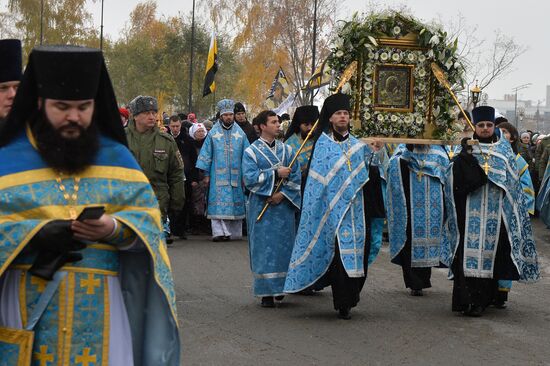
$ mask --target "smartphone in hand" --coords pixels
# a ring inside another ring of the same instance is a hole
[[[88,219],[95,220],[99,219],[105,212],[105,210],[104,206],[95,206],[93,207],[88,207],[84,208],[84,209],[77,218],[76,220],[81,222]]]

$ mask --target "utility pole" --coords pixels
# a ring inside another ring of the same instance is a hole
[[[516,128],[518,128],[518,122],[517,103],[518,91],[521,90],[525,89],[532,85],[533,84],[529,83],[512,88],[515,94],[515,98],[514,117],[514,123]]]
[[[191,35],[190,56],[189,80],[188,93],[188,112],[192,112],[192,91],[193,69],[194,49],[195,27],[195,0],[193,0],[192,15]]]
[[[313,34],[312,55],[312,70],[311,75],[313,76],[315,72],[316,54],[316,49],[317,27],[317,0],[314,0],[314,8],[313,29]],[[314,100],[314,93],[312,89],[311,92],[311,104],[313,104]]]
[[[40,21],[40,45],[44,44],[43,43],[43,26],[44,8],[44,0],[41,0],[41,4]]]
[[[101,16],[100,35],[100,50],[103,50],[103,38],[104,20],[104,0],[101,0]]]

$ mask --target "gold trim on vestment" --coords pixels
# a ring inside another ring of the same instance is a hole
[[[36,219],[44,219],[45,217],[49,217],[61,219],[70,219],[66,205],[51,205],[47,206],[42,206],[8,215],[0,216],[0,224],[7,222],[15,222]],[[106,213],[112,215],[124,211],[128,211],[147,212],[154,220],[157,227],[162,231],[161,216],[160,211],[153,208],[150,208],[138,206],[132,206],[114,205],[106,203],[98,203],[95,205],[102,205],[105,207]],[[87,204],[83,205],[77,205],[73,207],[79,212],[83,210],[84,208],[94,206],[94,204]],[[33,236],[37,231],[33,230]],[[47,222],[40,223],[45,225]]]
[[[118,271],[112,271],[100,269],[84,267],[64,266],[59,270],[74,273],[80,273],[93,274],[111,276],[118,276]],[[28,271],[32,265],[22,264],[15,264],[9,267],[11,269],[18,269]]]
[[[108,366],[109,357],[110,331],[110,298],[109,300],[110,289],[108,285],[108,277],[103,277],[104,285],[104,325],[103,334],[102,357],[102,366]]]
[[[34,332],[23,329],[15,329],[11,328],[1,327],[0,338],[0,342],[7,344],[19,345],[19,356],[17,362],[14,366],[30,366],[32,359],[32,350],[33,346]]]
[[[26,280],[27,272],[25,271],[21,271],[20,279],[19,284],[19,303],[21,319],[23,328],[27,327],[27,314],[26,291]]]
[[[115,166],[91,166],[78,175],[82,179],[105,179],[118,180],[143,183],[150,183],[146,177],[141,171],[134,169],[117,167]],[[6,175],[0,178],[0,190],[21,185],[31,184],[50,180],[54,181],[59,176],[52,168],[43,168],[42,169],[28,170],[16,173]]]
[[[59,293],[58,300],[58,337],[57,358],[57,362],[58,366],[63,366],[63,352],[65,339],[63,329],[65,329],[66,319],[66,305],[66,297],[67,289],[66,291],[67,283],[67,277],[65,277],[60,284],[58,289]]]
[[[70,363],[71,350],[73,329],[74,313],[75,284],[75,273],[68,273],[67,279],[68,289],[68,295],[67,299],[60,298],[61,301],[67,302],[67,316],[65,328],[61,333],[63,337],[64,334],[65,336],[64,352],[63,357],[64,361],[63,365],[69,365]]]

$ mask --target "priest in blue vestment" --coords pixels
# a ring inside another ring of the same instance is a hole
[[[43,46],[33,49],[6,125],[0,132],[0,285],[0,352],[2,365],[102,365],[133,366],[180,365],[180,349],[174,285],[167,251],[162,232],[161,215],[154,191],[127,146],[112,85],[100,50],[73,46]],[[96,211],[86,219],[76,217],[88,208]]]
[[[505,307],[506,293],[498,290],[499,281],[518,281],[531,282],[538,280],[540,276],[537,255],[529,215],[525,204],[514,153],[507,139],[499,139],[495,133],[495,109],[489,106],[482,106],[474,109],[472,113],[475,130],[474,137],[480,143],[469,147],[464,139],[461,151],[451,163],[445,186],[445,199],[448,216],[445,225],[445,235],[441,250],[441,261],[450,268],[450,274],[454,280],[452,306],[453,311],[460,311],[469,316],[481,316],[486,307],[492,304],[499,308]]]
[[[234,121],[234,101],[227,99],[223,99],[217,105],[220,118],[208,134],[201,149],[196,165],[197,168],[205,172],[204,183],[209,186],[208,194],[207,217],[211,220],[213,241],[227,241],[231,239],[240,239],[242,235],[242,221],[245,217],[245,198],[242,180],[242,160],[245,149],[250,145],[245,133]]]
[[[245,151],[243,159],[243,177],[246,188],[250,191],[247,203],[247,223],[250,259],[251,269],[254,277],[253,290],[255,296],[262,298],[261,303],[262,307],[274,307],[274,300],[282,300],[285,280],[296,231],[295,213],[300,209],[300,166],[298,162],[289,168],[294,152],[292,148],[276,139],[280,124],[276,113],[272,111],[263,111],[256,118],[261,131],[260,138],[254,142]],[[257,221],[258,216],[266,203],[270,203],[261,220]],[[284,179],[284,183],[278,192],[274,192],[279,179]]]
[[[291,146],[294,151],[297,152],[311,130],[313,125],[319,117],[318,107],[313,105],[299,106],[295,111],[290,125],[285,135],[284,140],[285,144]],[[307,176],[307,170],[311,156],[312,150],[314,143],[314,139],[310,138],[305,144],[304,147],[297,158],[301,168],[302,178],[302,185],[305,185],[305,179]]]
[[[350,311],[359,301],[359,294],[364,284],[367,273],[367,265],[370,252],[370,226],[372,217],[384,216],[383,201],[380,185],[380,175],[369,175],[369,163],[372,157],[372,149],[349,134],[350,110],[350,99],[348,95],[338,93],[326,98],[321,113],[319,130],[322,134],[317,138],[312,154],[308,176],[303,196],[301,217],[285,284],[285,292],[293,293],[299,292],[318,282],[332,287],[334,308],[338,311],[338,316],[343,319],[351,319]],[[365,193],[369,179],[376,181],[378,190]],[[372,199],[376,205],[366,200],[366,196]]]
[[[446,172],[449,165],[449,156],[444,146],[428,145],[406,145],[406,147],[398,149],[395,154],[390,160],[388,171],[387,199],[388,227],[391,262],[401,266],[406,287],[410,289],[413,296],[423,296],[423,289],[430,288],[431,268],[440,266],[440,248],[443,232],[443,225],[445,216],[443,187],[446,180]]]

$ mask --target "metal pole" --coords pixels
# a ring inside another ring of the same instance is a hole
[[[43,43],[43,25],[44,7],[44,0],[41,0],[41,4],[40,21],[40,45],[44,44]]]
[[[103,50],[103,38],[104,20],[104,0],[101,0],[101,16],[100,35],[100,50]]]
[[[514,119],[515,127],[518,128],[518,123],[517,104],[517,94],[519,90],[522,90],[527,88],[532,85],[531,83],[527,83],[516,87],[511,89],[515,92],[515,98]]]
[[[516,130],[518,126],[518,122],[517,107],[517,94],[518,90],[516,88],[515,97],[515,102],[514,113],[515,111],[514,118],[515,124]]]
[[[313,76],[315,72],[316,53],[316,49],[317,27],[317,0],[314,0],[314,9],[313,30],[313,35],[312,56],[312,71],[311,75]],[[314,93],[312,89],[311,91],[311,103],[313,106],[314,98]]]
[[[188,100],[189,112],[192,112],[192,90],[193,68],[194,49],[195,27],[195,0],[193,0],[192,17],[191,37],[190,54],[190,64],[189,73]]]

